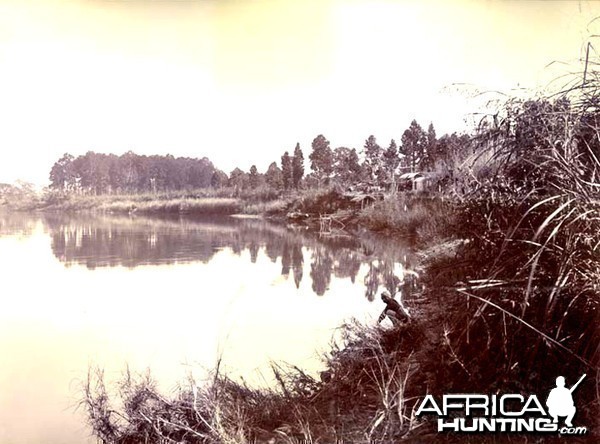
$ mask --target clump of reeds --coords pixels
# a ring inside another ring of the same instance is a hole
[[[417,325],[402,326],[389,330],[350,323],[342,328],[342,339],[326,357],[326,367],[318,380],[295,367],[272,366],[278,386],[266,389],[249,388],[246,384],[232,380],[218,370],[200,386],[192,380],[168,398],[160,394],[149,375],[133,377],[128,370],[113,390],[106,387],[102,371],[90,372],[84,388],[83,406],[87,410],[89,422],[94,434],[104,443],[164,442],[211,443],[279,442],[288,443],[327,442],[389,442],[415,432],[420,426],[414,417],[416,365],[412,351],[423,334]]]
[[[104,204],[99,207],[99,211],[117,213],[138,212],[142,214],[163,214],[167,213],[176,214],[200,214],[215,215],[213,214],[225,215],[238,213],[242,209],[242,204],[238,199],[228,198],[175,198],[168,200],[152,200],[148,201],[130,200],[123,200]]]

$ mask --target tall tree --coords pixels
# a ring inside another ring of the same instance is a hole
[[[301,149],[299,143],[297,143],[294,152],[292,160],[292,167],[293,185],[295,189],[298,189],[301,181],[304,175],[304,157]]]
[[[240,169],[236,167],[230,174],[229,179],[229,185],[233,187],[238,191],[244,189],[246,185],[247,179],[247,174]]]
[[[432,122],[430,124],[427,131],[426,138],[427,139],[426,146],[426,150],[423,161],[423,167],[430,170],[434,169],[436,163],[439,159],[437,157],[437,140],[436,133]]]
[[[383,154],[383,162],[386,178],[392,185],[392,190],[396,191],[395,190],[395,183],[396,171],[399,165],[400,161],[399,153],[398,152],[398,148],[394,139],[392,139],[389,146]]]
[[[251,189],[255,189],[258,187],[260,178],[258,172],[256,165],[252,165],[249,172],[249,184]]]
[[[317,178],[319,185],[323,182],[327,183],[333,171],[333,153],[330,147],[329,141],[322,135],[318,135],[312,142],[312,151],[309,157],[311,163],[311,167]]]
[[[340,183],[344,185],[350,185],[359,181],[361,177],[361,171],[362,171],[356,149],[352,148],[352,149],[345,147],[339,147],[334,150],[334,178]]]
[[[292,160],[287,151],[286,150],[281,159],[281,165],[282,174],[283,186],[285,190],[289,190],[293,185],[293,173]]]
[[[278,167],[276,162],[272,162],[269,166],[265,175],[265,181],[269,187],[275,190],[279,190],[283,188],[283,177],[281,169]]]
[[[405,168],[412,172],[416,172],[420,169],[421,163],[426,155],[427,141],[427,136],[420,125],[414,119],[408,129],[402,134],[402,144],[400,151],[404,156],[403,160]]]
[[[51,169],[50,174],[51,187],[58,190],[65,191],[69,189],[74,184],[74,180],[73,162],[74,158],[70,153],[65,153],[53,166]]]
[[[213,185],[212,179],[215,169],[212,163],[206,158],[175,158],[171,155],[161,156],[140,156],[130,151],[120,156],[95,153],[90,151],[84,155],[76,158],[67,154],[57,161],[50,172],[51,186],[56,189],[75,190],[99,194],[125,191],[130,192],[166,191],[199,188],[204,188]]]
[[[458,135],[454,133],[450,135],[444,135],[437,141],[436,145],[435,156],[440,164],[441,169],[447,173],[453,174],[458,169],[460,164],[470,155],[471,139],[468,135]]]
[[[228,179],[227,174],[220,170],[216,169],[213,174],[211,178],[211,187],[216,188],[220,188],[226,185],[227,185]]]
[[[382,173],[383,161],[382,156],[383,152],[381,147],[377,143],[375,136],[370,135],[365,142],[364,149],[364,154],[365,158],[364,163],[364,170],[368,180],[372,183],[376,182],[381,177]]]

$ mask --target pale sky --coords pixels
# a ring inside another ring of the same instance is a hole
[[[130,149],[139,154],[172,154],[176,156],[207,157],[228,174],[236,165],[247,171],[253,163],[261,172],[299,141],[307,159],[312,139],[322,132],[333,145],[361,148],[370,133],[385,147],[392,137],[398,140],[413,118],[425,127],[433,121],[438,134],[465,129],[465,116],[482,104],[482,97],[473,98],[473,91],[510,91],[515,88],[540,88],[567,70],[580,70],[587,41],[600,47],[600,20],[590,24],[600,13],[600,1],[517,1],[301,0],[204,0],[198,1],[0,0],[0,183],[21,179],[45,185],[51,165],[65,152],[77,155],[90,151],[120,154]],[[456,89],[455,83],[470,85]]]

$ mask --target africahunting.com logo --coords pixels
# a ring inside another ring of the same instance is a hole
[[[551,390],[547,398],[545,408],[534,393],[526,397],[520,394],[487,395],[483,394],[444,394],[441,399],[436,400],[433,395],[427,395],[420,404],[416,412],[417,417],[428,415],[437,415],[437,432],[480,433],[524,433],[528,432],[557,433],[564,435],[586,435],[587,427],[573,425],[573,420],[577,411],[573,398],[573,393],[586,376],[585,374],[570,388],[565,387],[565,378],[561,376],[556,378],[556,387]]]

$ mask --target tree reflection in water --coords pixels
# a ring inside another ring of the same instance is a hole
[[[31,234],[34,230],[37,223],[36,219],[29,217],[24,217],[22,214],[13,212],[0,210],[0,236],[26,236]]]
[[[409,243],[401,240],[379,239],[375,237],[331,236],[323,237],[311,232],[269,223],[265,221],[230,218],[206,219],[156,219],[116,217],[69,217],[53,215],[44,215],[44,222],[50,232],[53,254],[67,266],[74,264],[82,264],[91,269],[98,267],[123,266],[133,268],[141,265],[209,262],[217,252],[226,249],[237,255],[242,255],[247,250],[251,262],[255,264],[261,255],[268,257],[273,263],[281,262],[281,275],[287,278],[292,273],[295,286],[299,288],[304,276],[305,257],[310,257],[310,269],[311,289],[321,297],[328,291],[333,276],[340,279],[349,278],[354,284],[362,270],[367,299],[373,300],[380,289],[394,294],[401,291],[404,298],[414,289],[413,274],[407,271],[412,267]]]

